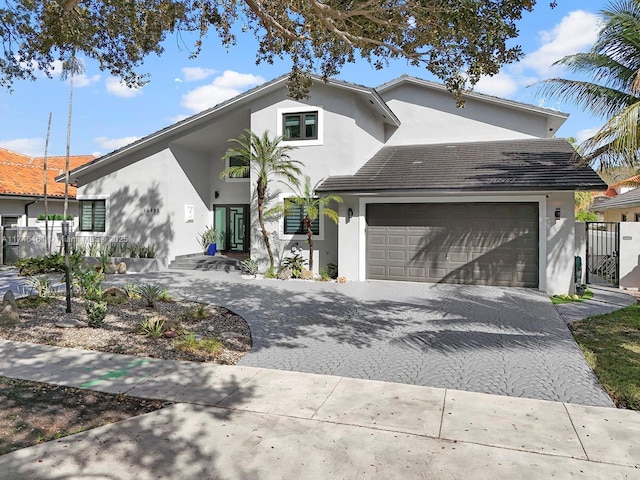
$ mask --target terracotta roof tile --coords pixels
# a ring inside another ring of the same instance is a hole
[[[43,157],[32,157],[0,148],[0,194],[7,195],[17,195],[40,196],[44,194],[44,177],[43,173],[44,161]],[[63,198],[64,194],[64,183],[55,182],[56,177],[64,173],[65,161],[65,156],[47,157],[47,196]],[[69,161],[71,170],[79,167],[93,160],[94,156],[88,155],[81,156],[70,156]],[[69,198],[75,198],[76,188],[70,185],[69,190]]]

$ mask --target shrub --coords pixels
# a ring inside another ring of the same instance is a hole
[[[326,267],[326,271],[330,279],[337,279],[338,275],[338,265],[334,263],[328,263]]]
[[[20,275],[25,276],[30,276],[49,273],[65,272],[65,263],[64,256],[58,253],[49,255],[18,259],[15,264],[19,271]],[[71,272],[78,268],[82,261],[82,255],[79,253],[70,254],[69,261]]]
[[[197,307],[189,307],[185,308],[184,314],[185,318],[201,319],[206,318],[210,316],[210,312],[205,304],[200,303]]]
[[[102,292],[101,283],[104,278],[104,274],[101,271],[89,268],[83,271],[81,270],[75,273],[75,280],[79,287],[82,295],[85,299],[93,301],[99,301],[102,297]]]
[[[249,258],[240,262],[241,271],[246,274],[256,276],[259,270],[258,263],[254,260],[250,258]]]
[[[273,279],[278,278],[275,268],[271,267],[265,272],[264,277],[268,279]]]
[[[292,278],[300,278],[300,274],[305,268],[307,262],[298,252],[294,256],[285,258],[282,263],[281,267],[284,269],[290,269]]]
[[[105,319],[107,311],[107,304],[103,302],[96,302],[90,301],[85,304],[85,309],[88,319],[88,325],[93,328],[98,328],[103,326]]]
[[[135,293],[139,295],[142,299],[146,301],[148,307],[153,307],[155,302],[159,300],[161,296],[165,294],[165,288],[159,285],[155,284],[142,284],[135,287]]]
[[[48,299],[56,295],[54,290],[53,290],[51,281],[48,277],[44,276],[31,276],[24,280],[24,283],[31,289],[31,293],[35,292],[38,297],[42,299]]]
[[[138,327],[138,333],[146,335],[154,339],[157,339],[163,335],[166,330],[165,327],[165,321],[161,317],[155,316],[154,317],[146,318],[141,321]]]

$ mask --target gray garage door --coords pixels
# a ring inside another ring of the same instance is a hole
[[[367,279],[401,280],[486,285],[538,287],[538,203],[450,203],[446,204],[367,204]]]

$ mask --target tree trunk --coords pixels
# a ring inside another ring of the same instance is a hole
[[[47,255],[51,254],[51,240],[49,236],[48,209],[47,181],[47,161],[48,149],[50,134],[50,130],[52,117],[52,113],[50,112],[48,120],[47,135],[46,134],[45,148],[43,162],[43,191],[44,197],[45,231],[45,251]]]
[[[269,238],[268,233],[264,224],[263,212],[264,208],[264,201],[266,193],[266,187],[262,185],[260,181],[258,181],[257,189],[258,197],[257,204],[258,202],[258,219],[263,239],[269,258],[270,265],[270,269],[274,269],[274,259],[273,254],[271,250]]]
[[[303,221],[303,225],[305,229],[306,227],[307,232],[309,251],[309,270],[313,273],[313,237],[312,222],[308,214]]]

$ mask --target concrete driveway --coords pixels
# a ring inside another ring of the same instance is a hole
[[[332,375],[600,406],[614,406],[588,365],[560,316],[545,294],[531,289],[386,282],[356,282],[343,284],[314,282],[243,279],[237,273],[170,271],[119,277],[118,281],[163,283],[182,296],[225,306],[245,318],[250,325],[254,343],[252,351],[240,361],[240,365]]]

